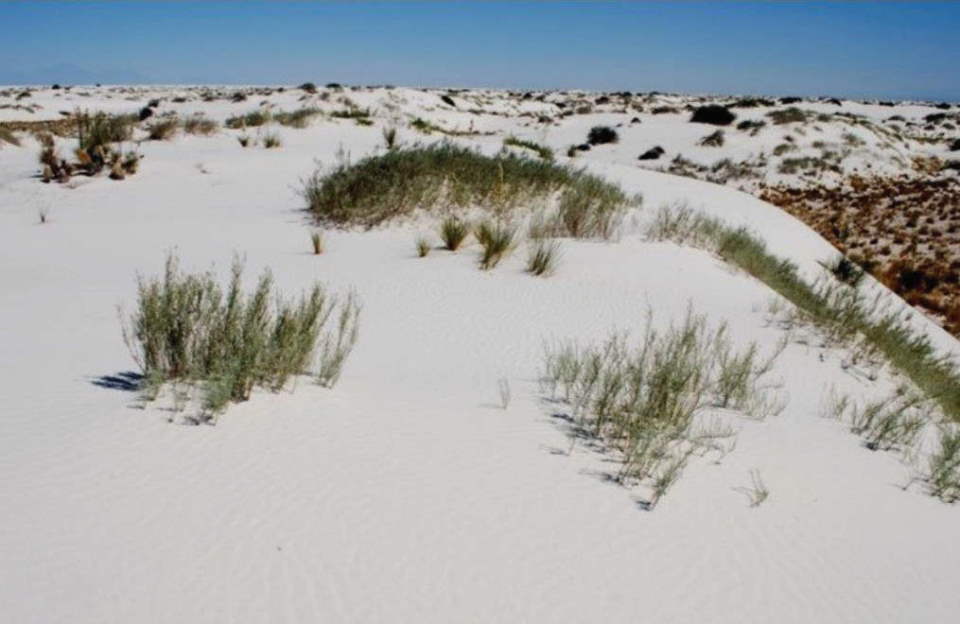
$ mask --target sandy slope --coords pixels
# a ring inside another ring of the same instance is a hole
[[[757,341],[770,350],[782,334],[763,318],[769,291],[698,250],[648,243],[629,231],[619,243],[566,242],[560,272],[546,281],[524,275],[522,251],[488,274],[475,269],[475,248],[414,258],[415,225],[361,233],[330,233],[327,254],[313,257],[295,183],[343,145],[357,157],[379,148],[380,129],[325,121],[305,130],[283,130],[282,150],[242,150],[231,135],[143,144],[143,172],[121,184],[97,178],[70,189],[35,181],[35,146],[0,150],[0,390],[4,396],[0,435],[0,619],[12,622],[375,622],[604,621],[631,622],[947,622],[957,614],[958,510],[901,485],[911,474],[895,455],[869,452],[840,424],[819,416],[830,385],[867,397],[891,389],[889,377],[867,384],[840,369],[841,354],[792,343],[776,366],[787,408],[764,422],[738,421],[737,448],[719,463],[698,459],[653,513],[638,508],[639,493],[604,482],[608,461],[581,447],[574,450],[539,396],[536,381],[543,339],[598,339],[613,329],[640,329],[648,304],[661,324],[680,316],[689,303],[718,322],[726,319],[737,342]],[[294,393],[263,394],[230,409],[215,428],[171,425],[163,402],[136,410],[135,393],[93,383],[134,367],[120,338],[115,305],[133,302],[135,272],[156,273],[173,247],[189,269],[226,268],[234,251],[246,254],[250,277],[267,265],[288,294],[319,278],[338,291],[355,288],[364,302],[360,342],[334,391],[301,382]],[[831,247],[789,216],[736,191],[590,158],[590,166],[646,196],[645,215],[664,203],[684,201],[755,228],[777,250],[812,272]],[[734,487],[747,485],[749,469],[759,468],[772,494],[755,510]],[[497,408],[497,378],[509,378],[514,398],[507,410]],[[50,206],[51,224],[36,224],[39,206]],[[484,149],[498,149],[500,138],[476,139]],[[933,337],[947,347],[951,339],[930,325]]]

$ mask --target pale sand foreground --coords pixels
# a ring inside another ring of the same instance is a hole
[[[71,190],[28,178],[36,169],[34,147],[0,150],[0,387],[0,620],[12,622],[589,622],[948,622],[958,613],[959,510],[903,485],[911,474],[895,454],[867,452],[843,424],[820,417],[829,385],[862,396],[879,396],[893,388],[889,376],[867,383],[842,371],[842,353],[791,343],[775,368],[788,407],[765,422],[738,420],[737,448],[720,463],[697,459],[653,513],[640,510],[636,492],[604,482],[605,459],[579,447],[567,457],[568,440],[540,398],[536,379],[545,338],[600,339],[613,329],[640,329],[649,304],[659,324],[679,317],[689,303],[716,322],[729,321],[734,339],[772,349],[783,334],[764,320],[769,290],[701,251],[645,241],[629,230],[618,243],[566,241],[560,271],[545,281],[524,274],[522,249],[489,274],[476,269],[476,248],[414,258],[415,225],[358,233],[329,233],[327,254],[312,257],[296,181],[312,171],[315,156],[329,164],[341,143],[357,158],[381,148],[380,128],[326,121],[304,130],[281,130],[285,144],[281,150],[242,150],[231,134],[144,144],[142,172],[119,184],[100,177]],[[229,409],[216,427],[173,426],[162,402],[137,410],[133,392],[98,387],[93,380],[134,368],[120,337],[116,306],[135,302],[135,273],[157,274],[169,249],[177,249],[186,268],[226,270],[235,251],[246,255],[250,279],[268,265],[284,291],[293,294],[317,278],[339,291],[354,287],[364,302],[360,341],[337,388],[325,391],[304,379],[293,393],[263,394]],[[812,276],[832,248],[794,219],[746,195],[712,185],[599,161],[592,167],[646,197],[641,219],[666,202],[682,200],[736,223],[749,223],[778,253],[793,258]],[[772,494],[754,510],[737,490],[759,468]],[[506,411],[496,407],[498,378],[510,379],[514,398]],[[936,342],[950,348],[953,340],[927,323]],[[35,223],[41,206],[50,207],[50,224]],[[476,141],[490,152],[500,141]]]

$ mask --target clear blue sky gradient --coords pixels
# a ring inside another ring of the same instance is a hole
[[[579,2],[337,3],[285,2],[0,2],[0,83],[148,82],[153,83],[283,84],[307,81],[420,86],[482,86],[512,88],[579,88],[605,90],[651,90],[702,93],[787,94],[960,100],[960,2],[761,2]]]

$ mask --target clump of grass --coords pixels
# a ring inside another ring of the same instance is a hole
[[[342,325],[323,337],[323,328],[338,303],[317,284],[297,300],[286,300],[274,294],[270,272],[264,272],[251,292],[246,294],[241,287],[243,264],[235,260],[229,284],[223,289],[210,273],[185,275],[179,268],[177,257],[170,255],[161,278],[138,278],[138,299],[136,311],[123,323],[124,338],[143,373],[146,390],[155,397],[161,385],[169,381],[203,387],[203,420],[211,420],[231,402],[247,400],[256,386],[275,391],[282,389],[293,376],[309,372],[322,336],[324,348],[318,374],[337,356],[339,368],[350,349],[330,355],[326,345],[355,340],[358,306],[352,294],[341,306],[341,319],[346,312],[352,320],[346,338],[341,337]],[[329,375],[319,379],[329,386]]]
[[[767,115],[775,125],[782,125],[790,123],[802,123],[808,121],[811,117],[813,113],[792,106],[787,108],[768,112]]]
[[[505,153],[490,157],[460,146],[445,142],[427,146],[417,145],[366,158],[356,163],[342,163],[324,176],[318,171],[304,182],[303,196],[318,221],[339,226],[359,225],[370,228],[392,219],[409,215],[419,209],[431,210],[439,206],[450,208],[485,208],[501,218],[520,206],[525,206],[538,199],[555,199],[559,217],[558,222],[568,235],[579,237],[611,236],[624,211],[640,202],[639,197],[630,197],[618,187],[595,176],[570,167]]]
[[[558,241],[540,238],[531,241],[531,245],[528,256],[526,271],[535,276],[546,277],[551,275],[555,272],[559,262],[560,248]]]
[[[304,107],[290,112],[281,111],[273,114],[272,119],[282,125],[301,129],[307,127],[313,118],[323,113],[320,109],[313,107]]]
[[[243,115],[230,117],[226,120],[224,124],[227,128],[234,129],[238,129],[262,126],[270,122],[272,117],[270,111],[263,109],[259,109]]]
[[[13,132],[13,131],[8,128],[0,126],[0,147],[3,143],[7,143],[11,145],[18,146],[20,145],[20,141]]]
[[[759,470],[753,469],[750,471],[751,485],[749,486],[735,488],[735,490],[747,496],[750,502],[750,507],[758,507],[769,498],[769,490],[765,484],[760,474]]]
[[[723,147],[725,137],[723,130],[718,130],[706,136],[699,141],[699,145],[710,147]]]
[[[464,221],[456,217],[448,217],[441,222],[440,229],[440,235],[446,249],[450,251],[457,251],[469,234],[469,227]]]
[[[593,126],[588,133],[587,143],[591,145],[595,145],[615,143],[619,142],[619,136],[616,130],[608,126]]]
[[[732,360],[746,362],[749,375],[738,379],[743,388],[736,393],[746,398],[735,408],[759,417],[759,407],[767,403],[760,380],[770,369],[769,361],[760,363],[755,346],[740,354],[734,351],[724,325],[711,329],[704,317],[689,310],[682,322],[658,333],[649,322],[637,345],[632,345],[624,334],[615,334],[599,345],[582,347],[569,343],[546,347],[542,379],[544,391],[570,406],[570,416],[576,426],[571,435],[598,439],[620,459],[621,467],[615,478],[621,482],[646,483],[653,491],[647,507],[652,508],[675,482],[693,453],[712,450],[717,439],[734,435],[733,431],[719,426],[698,428],[695,417],[705,409],[722,402],[720,382]]]
[[[416,239],[415,244],[417,256],[421,258],[426,257],[430,252],[432,247],[430,241],[425,237],[421,236]]]
[[[245,148],[251,146],[251,136],[244,134],[237,137],[237,139],[240,145]]]
[[[169,116],[156,120],[147,127],[148,137],[151,140],[169,140],[175,135],[179,126],[179,120],[174,116]]]
[[[497,266],[502,259],[508,255],[513,248],[516,228],[503,223],[493,223],[489,221],[483,221],[475,228],[474,235],[483,247],[479,265],[482,270],[489,270]]]
[[[960,429],[945,427],[941,432],[939,439],[939,447],[929,456],[929,474],[927,481],[930,493],[945,502],[952,503],[960,501]]]
[[[331,117],[341,119],[368,120],[371,115],[371,110],[368,108],[364,109],[362,108],[350,107],[343,109],[334,111],[330,113]]]
[[[130,140],[137,117],[130,115],[111,115],[101,112],[92,114],[85,112],[76,112],[75,119],[77,124],[79,148],[91,155],[97,150],[109,148],[110,144]]]
[[[275,132],[268,132],[263,135],[262,139],[262,143],[265,148],[270,149],[274,148],[278,148],[282,146],[282,140],[279,134]]]
[[[388,150],[394,150],[397,146],[397,129],[391,126],[383,128],[382,133],[385,145]]]
[[[218,127],[215,121],[201,114],[197,114],[186,118],[183,122],[183,128],[185,132],[195,135],[209,136],[216,132]]]
[[[314,255],[321,255],[324,251],[324,238],[322,230],[316,230],[311,233],[311,242]]]
[[[316,377],[318,383],[325,387],[333,387],[339,379],[346,361],[358,339],[359,321],[361,306],[355,293],[350,293],[341,306],[335,330],[330,332],[322,341],[318,370]]]
[[[531,150],[541,158],[546,161],[553,161],[554,157],[553,149],[529,140],[523,140],[509,135],[502,143],[506,146],[513,146]]]
[[[901,312],[886,312],[879,308],[876,302],[867,300],[855,289],[823,282],[811,284],[804,280],[793,263],[777,257],[768,250],[764,242],[743,228],[732,228],[715,219],[698,214],[687,208],[666,208],[659,213],[647,231],[650,238],[690,244],[715,252],[723,259],[763,282],[794,305],[797,319],[817,326],[828,340],[840,344],[846,344],[867,355],[874,354],[887,360],[891,366],[912,381],[923,394],[935,401],[950,420],[960,424],[960,373],[955,362],[938,354],[927,337],[908,326]]]

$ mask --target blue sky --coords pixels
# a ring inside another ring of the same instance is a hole
[[[425,86],[486,86],[512,88],[571,88],[727,93],[789,94],[960,100],[960,2],[760,2],[455,2],[312,3],[308,2],[0,2],[0,83],[152,82],[157,83],[299,83],[304,81]]]

